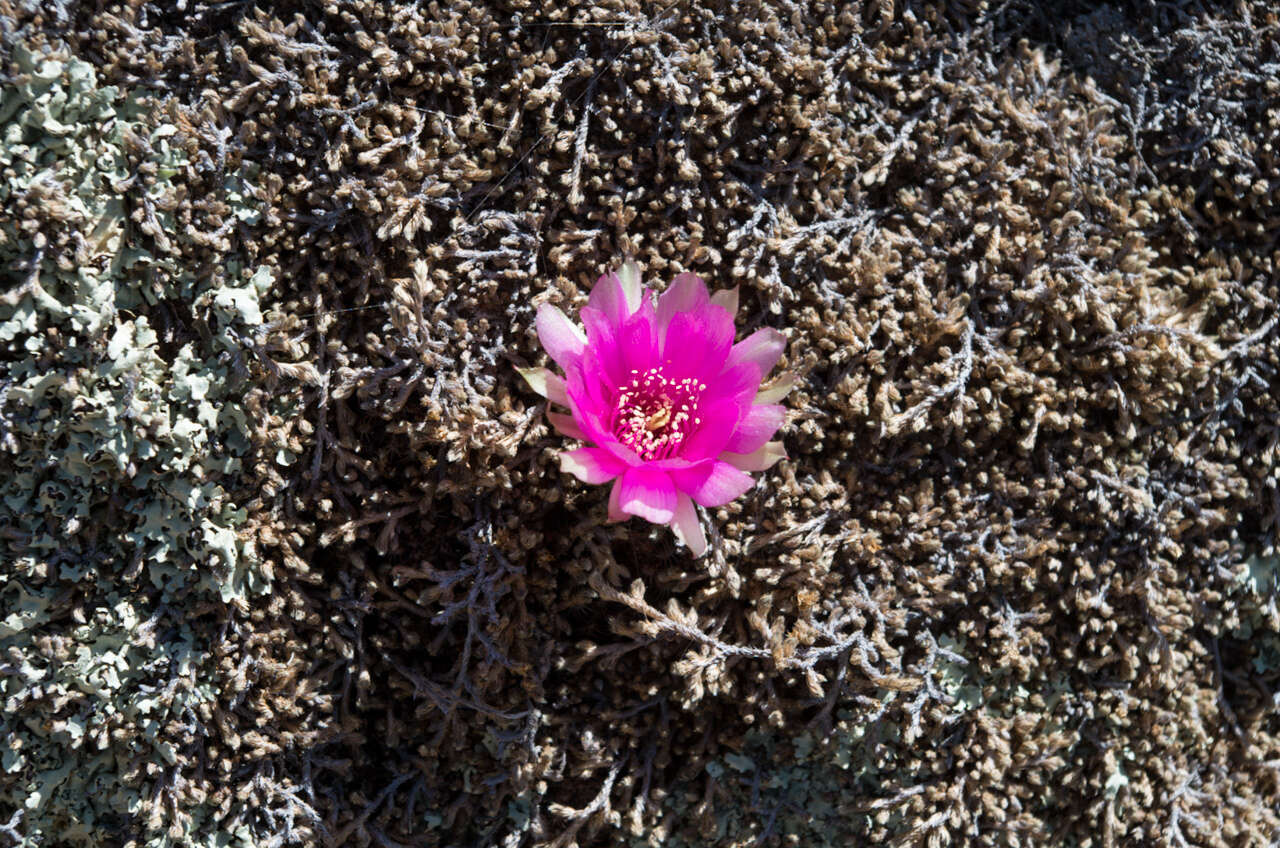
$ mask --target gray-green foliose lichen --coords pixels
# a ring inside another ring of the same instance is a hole
[[[19,74],[0,90],[0,207],[9,211],[0,221],[0,476],[0,654],[6,667],[0,678],[0,737],[9,740],[0,759],[0,810],[29,844],[97,844],[108,834],[141,833],[149,844],[188,840],[202,815],[197,806],[173,821],[137,821],[145,804],[180,785],[174,741],[206,719],[215,696],[199,636],[173,611],[201,596],[235,602],[267,588],[253,549],[237,531],[245,516],[229,498],[226,485],[249,448],[246,411],[241,402],[244,354],[240,343],[264,321],[258,301],[273,282],[271,272],[229,264],[222,275],[203,274],[179,261],[182,238],[169,211],[182,194],[175,180],[187,162],[173,126],[156,122],[143,96],[98,85],[91,65],[61,54],[38,55],[18,45],[13,54]],[[191,309],[191,337],[159,331],[149,311],[167,300]],[[239,175],[228,178],[226,198],[241,221],[256,216]]]

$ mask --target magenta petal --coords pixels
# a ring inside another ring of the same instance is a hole
[[[578,406],[587,406],[596,411],[606,420],[614,405],[614,381],[593,359],[589,350],[576,367],[569,369],[566,375],[565,391],[568,396],[571,385],[578,396]]]
[[[735,366],[745,362],[751,362],[758,366],[762,377],[770,372],[786,348],[786,337],[780,332],[771,328],[763,328],[752,334],[741,342],[733,346],[728,358],[727,367]]]
[[[766,443],[784,422],[786,410],[782,405],[752,405],[739,422],[731,438],[725,446],[725,450],[735,453],[751,453]]]
[[[621,325],[613,325],[602,311],[584,306],[581,316],[587,329],[588,344],[584,361],[598,372],[607,375],[609,382],[615,387],[629,382],[633,372],[642,373],[652,367],[657,362],[657,340],[653,316],[654,307],[648,301],[642,301],[640,307]]]
[[[621,477],[620,506],[623,512],[638,516],[657,524],[668,524],[673,517],[677,499],[677,489],[667,473],[642,465],[629,468]]]
[[[578,369],[573,369],[567,384],[567,394],[570,401],[569,405],[579,429],[585,434],[584,439],[601,445],[613,439],[608,427],[608,410],[594,402],[585,390]]]
[[[708,304],[694,311],[680,313],[673,317],[667,330],[662,355],[664,370],[677,379],[694,376],[706,383],[722,371],[730,352],[734,333],[733,319],[723,307]]]
[[[580,316],[586,329],[588,343],[584,358],[584,367],[606,376],[608,382],[616,386],[622,381],[625,375],[624,364],[625,358],[620,342],[619,335],[623,328],[621,323],[616,324],[601,310],[588,306],[581,309]]]
[[[725,448],[738,423],[742,408],[739,403],[731,399],[722,399],[700,406],[698,413],[699,422],[696,428],[686,440],[679,451],[680,458],[691,461],[714,458]]]
[[[560,453],[561,471],[572,474],[584,483],[593,484],[600,484],[610,481],[624,472],[628,466],[609,452],[600,448],[585,447]]]
[[[583,366],[570,369],[567,385],[567,394],[575,428],[582,435],[576,437],[594,443],[611,454],[626,465],[640,464],[640,459],[634,451],[619,442],[611,430],[611,404],[604,402],[588,388],[593,378],[584,375],[587,360],[583,359]]]
[[[668,459],[656,460],[650,460],[645,463],[653,468],[664,471],[668,471],[687,468],[703,460],[690,461],[681,457],[673,457]]]
[[[678,489],[692,497],[695,502],[707,507],[721,506],[737,498],[750,489],[754,482],[751,476],[728,463],[715,460],[710,460],[690,468],[670,472],[670,476]]]
[[[657,325],[660,339],[664,339],[673,318],[681,312],[693,311],[710,302],[710,297],[706,285],[696,274],[685,272],[676,277],[666,291],[659,296],[657,311]]]
[[[535,323],[540,342],[552,359],[566,369],[580,358],[586,346],[586,335],[569,320],[559,308],[551,304],[542,304],[537,311]]]
[[[654,308],[651,302],[645,300],[618,332],[618,343],[621,353],[624,377],[633,372],[642,373],[655,365],[658,359],[658,341]]]
[[[752,401],[758,390],[762,376],[756,364],[745,362],[736,366],[728,367],[713,379],[706,380],[707,388],[700,399],[705,403],[715,400],[730,399],[745,409]]]

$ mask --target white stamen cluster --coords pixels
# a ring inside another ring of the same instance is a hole
[[[632,368],[630,385],[618,386],[612,429],[617,438],[645,460],[665,459],[677,454],[681,445],[702,421],[698,416],[698,398],[707,385],[693,378],[668,379],[658,366],[642,372]]]

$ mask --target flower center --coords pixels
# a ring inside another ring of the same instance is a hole
[[[658,367],[641,372],[633,368],[629,385],[619,386],[612,428],[619,441],[633,450],[644,460],[665,459],[677,454],[682,444],[702,421],[698,416],[698,397],[707,386],[692,378],[677,380],[667,378]]]

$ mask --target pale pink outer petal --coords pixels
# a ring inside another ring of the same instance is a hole
[[[548,370],[545,380],[547,391],[545,396],[550,402],[565,406],[569,406],[569,401],[567,393],[567,384],[565,378]]]
[[[629,314],[621,284],[616,273],[609,271],[598,278],[590,293],[587,306],[597,310],[607,318],[611,324],[616,325],[622,323]]]
[[[569,366],[579,360],[586,346],[586,335],[580,328],[567,318],[559,308],[551,304],[544,303],[538,308],[535,324],[541,344],[554,361],[567,370]]]
[[[566,383],[565,379],[546,368],[516,369],[526,381],[536,392],[552,402],[565,406],[569,406]]]
[[[738,423],[732,436],[723,449],[733,453],[751,453],[766,443],[785,421],[786,407],[779,405],[752,405]]]
[[[553,426],[561,433],[566,436],[583,441],[589,441],[588,437],[579,426],[572,416],[564,414],[548,411],[547,417]]]
[[[644,518],[656,524],[668,524],[673,517],[677,499],[677,489],[667,473],[641,465],[629,468],[622,476],[619,494],[621,511]]]
[[[628,465],[604,449],[592,447],[584,447],[573,450],[563,451],[560,455],[561,471],[573,475],[583,482],[594,485],[608,482],[626,471]]]
[[[608,522],[620,522],[629,519],[630,515],[622,511],[620,504],[620,497],[622,481],[620,477],[613,482],[608,503]]]
[[[791,373],[786,373],[778,377],[767,387],[760,389],[755,398],[755,404],[769,404],[778,402],[787,396],[797,383],[797,377]]]
[[[710,299],[711,303],[719,306],[725,309],[729,312],[731,317],[735,317],[739,306],[739,287],[736,286],[731,289],[725,289],[719,290],[712,294]]]
[[[680,491],[689,495],[696,502],[707,507],[721,506],[737,498],[750,489],[754,482],[751,476],[726,462],[714,460],[685,469],[670,472],[671,479]]]
[[[633,260],[626,260],[617,272],[631,312],[636,311],[648,293],[643,285],[639,266]]]
[[[711,302],[705,282],[695,274],[686,272],[677,275],[671,284],[658,298],[657,313],[657,323],[659,343],[664,339],[672,318],[678,313],[692,311]]]
[[[614,325],[619,325],[634,313],[640,306],[643,290],[640,284],[639,272],[634,263],[628,262],[617,273],[610,271],[600,277],[593,288],[589,297],[588,305],[603,312]]]
[[[707,542],[704,530],[698,518],[692,499],[687,494],[679,493],[674,514],[670,524],[675,536],[689,548],[694,557],[700,557],[706,552]]]
[[[780,460],[786,458],[785,448],[780,440],[767,443],[751,453],[737,453],[725,452],[718,458],[744,471],[764,471],[771,467]]]
[[[734,346],[731,350],[725,367],[729,368],[744,362],[752,362],[758,366],[762,376],[767,375],[780,358],[786,347],[786,337],[774,328],[762,328]]]

